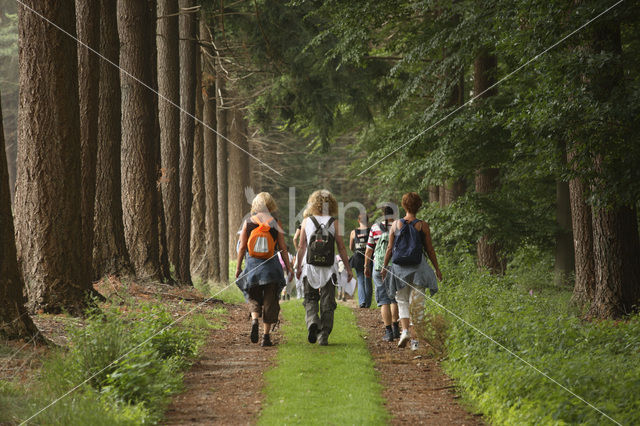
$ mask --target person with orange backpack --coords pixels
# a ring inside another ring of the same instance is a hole
[[[236,284],[247,296],[252,319],[250,337],[251,343],[257,343],[259,339],[259,318],[263,317],[263,334],[261,346],[273,346],[270,336],[271,327],[278,321],[280,308],[279,303],[279,293],[287,283],[278,256],[280,252],[288,274],[294,274],[290,262],[281,222],[274,217],[277,207],[275,201],[269,193],[263,192],[256,195],[252,203],[251,216],[243,224],[237,261],[236,276]],[[246,254],[246,263],[244,272],[241,267]]]

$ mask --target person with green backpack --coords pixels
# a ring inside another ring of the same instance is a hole
[[[372,277],[375,287],[375,296],[377,304],[380,309],[382,318],[385,328],[384,341],[390,342],[400,337],[398,306],[395,298],[389,297],[387,289],[383,281],[381,273],[389,240],[389,230],[393,223],[396,217],[394,210],[391,206],[387,205],[382,208],[383,217],[381,222],[377,222],[372,226],[369,234],[365,256],[365,276]]]

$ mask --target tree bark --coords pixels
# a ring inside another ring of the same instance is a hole
[[[638,231],[637,215],[635,206],[614,205],[594,208],[592,216],[594,259],[596,283],[594,298],[589,314],[601,318],[615,318],[631,313],[633,309],[637,309],[640,295],[640,242]],[[620,23],[614,19],[597,23],[592,29],[594,35],[590,49],[598,54],[605,52],[610,54],[610,59],[596,70],[589,80],[589,89],[597,101],[603,103],[615,101],[615,97],[624,89],[624,75],[622,63],[622,49]],[[603,177],[603,160],[608,154],[609,146],[602,146],[594,156],[594,169],[596,177],[592,184],[594,193],[605,192],[606,183]]]
[[[572,298],[572,303],[581,308],[585,307],[592,302],[595,292],[595,271],[593,247],[592,217],[591,208],[587,203],[585,198],[586,186],[581,178],[573,178],[569,183],[570,206],[572,225],[572,230],[575,259],[575,280]],[[568,153],[568,161],[570,165],[575,153],[571,149]]]
[[[78,67],[80,123],[81,161],[81,206],[83,249],[84,253],[92,254],[94,234],[94,219],[96,184],[96,167],[98,136],[98,112],[99,76],[100,68],[99,57],[88,49],[85,45],[93,49],[99,49],[100,41],[100,0],[76,0],[76,18],[78,38],[84,45],[78,43]],[[92,262],[86,262],[90,269],[87,273],[89,277],[95,277]]]
[[[474,63],[474,93],[484,99],[494,96],[497,92],[495,88],[486,90],[494,84],[497,70],[497,59],[495,55],[490,54],[488,50],[484,49],[477,56]],[[499,254],[499,248],[497,243],[490,243],[491,236],[484,234],[477,243],[478,265],[481,267],[486,268],[493,273],[503,273],[506,265],[504,260]],[[483,194],[487,194],[496,190],[499,186],[499,169],[491,167],[481,167],[476,173],[475,180],[476,192]]]
[[[179,21],[180,45],[180,104],[181,108],[180,121],[180,236],[179,244],[180,248],[179,266],[177,270],[178,281],[182,284],[191,285],[190,267],[190,245],[193,165],[194,121],[192,117],[195,112],[195,75],[197,24],[196,12],[189,10],[196,3],[192,0],[180,0],[179,4],[181,11]]]
[[[193,161],[193,182],[192,189],[193,201],[191,215],[191,273],[205,279],[206,269],[205,257],[206,247],[205,203],[204,172],[204,164],[203,127],[201,123],[203,116],[202,75],[201,57],[200,48],[196,48],[196,103],[195,114],[200,122],[195,122]]]
[[[4,133],[1,106],[0,108],[0,298],[3,302],[0,306],[0,336],[7,339],[28,338],[35,335],[38,331],[28,314],[23,293],[25,286],[18,266],[14,232],[13,216],[11,209],[11,197],[9,187],[9,179],[5,149]]]
[[[100,66],[98,129],[98,147],[97,151],[96,184],[93,257],[94,279],[107,275],[116,275],[123,276],[132,275],[133,271],[125,244],[121,192],[121,98],[119,69],[102,59]],[[119,39],[117,29],[117,0],[100,0],[100,27],[100,53],[115,64],[119,63]]]
[[[217,129],[216,110],[216,101],[215,78],[210,71],[202,75],[204,89],[202,93],[203,98],[204,144],[203,163],[204,175],[205,199],[206,258],[205,263],[207,268],[205,278],[219,280],[220,276],[219,238],[218,219],[219,214],[218,205],[217,158],[216,134],[211,129]],[[203,19],[200,23],[200,40],[206,44],[211,43],[210,33]]]
[[[228,112],[226,102],[227,96],[225,88],[225,79],[219,63],[216,70],[216,103],[217,125],[217,170],[218,192],[218,214],[220,271],[219,282],[224,283],[228,282],[229,259],[228,216],[228,185],[227,162],[227,141],[223,138],[227,136],[227,120]]]
[[[80,164],[81,158],[78,98],[77,51],[75,41],[26,8],[19,6],[19,27],[20,97],[18,119],[18,177],[16,195],[16,217],[17,247],[29,296],[29,307],[32,311],[59,312],[63,310],[78,314],[85,310],[88,295],[92,290],[87,264],[90,253],[83,252],[80,192],[81,177]],[[52,2],[31,0],[27,5],[75,36],[75,9],[73,2]]]
[[[249,213],[250,208],[244,191],[249,187],[249,168],[248,143],[246,134],[247,130],[246,122],[241,109],[234,107],[230,112],[231,122],[229,126],[231,139],[238,146],[230,146],[228,154],[229,159],[228,164],[229,179],[228,183],[229,231],[229,245],[228,249],[230,254],[236,253],[236,246],[238,239],[238,232],[241,228],[245,214]]]
[[[554,275],[555,285],[562,285],[567,284],[569,278],[573,272],[575,267],[572,227],[572,221],[569,182],[556,181],[556,221],[558,228],[556,236]]]
[[[438,198],[440,207],[446,207],[446,194],[445,185],[443,182],[443,185],[438,186],[438,192],[439,190]]]
[[[439,203],[439,193],[440,195],[439,187],[436,185],[429,185],[428,189],[429,193],[429,202],[432,203]]]
[[[158,60],[159,116],[160,127],[162,176],[161,180],[169,262],[178,268],[179,258],[179,231],[180,227],[179,202],[180,113],[177,107],[180,103],[179,40],[178,0],[158,0],[158,34],[157,38]]]
[[[121,150],[122,166],[121,176],[122,182],[122,192],[123,218],[127,247],[136,275],[140,279],[160,280],[161,276],[159,257],[158,217],[156,199],[156,177],[157,167],[154,146],[155,138],[154,93],[123,71],[121,75],[122,107],[122,146]],[[120,38],[120,66],[138,80],[152,87],[153,69],[157,64],[149,62],[151,54],[148,33],[140,30],[153,24],[146,2],[122,0],[118,0],[118,30]]]

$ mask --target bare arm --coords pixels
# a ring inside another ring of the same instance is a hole
[[[299,240],[301,233],[301,229],[299,228],[297,228],[293,238],[294,251],[297,252],[298,250],[299,244]]]
[[[237,279],[240,274],[242,270],[242,263],[246,254],[248,238],[247,233],[247,225],[246,220],[241,231],[240,240],[240,245],[237,258],[236,277]]]
[[[338,249],[338,251],[345,266],[345,270],[347,271],[347,280],[350,281],[353,277],[352,269],[348,261],[348,257],[346,251],[346,249],[342,235],[340,232],[339,227],[337,221],[334,221],[334,226],[336,238],[336,242]]]
[[[305,228],[306,222],[307,219],[304,219],[301,226],[300,240],[296,257],[296,277],[299,279],[302,273],[302,260],[307,248],[307,240]]]
[[[291,266],[286,243],[284,237],[283,229],[282,225],[280,221],[278,221],[279,230],[278,235],[278,240],[277,242],[281,252],[281,256],[289,273],[293,272],[292,266]]]
[[[349,247],[352,252],[354,252],[355,246],[355,230],[352,230],[350,234],[350,238]]]
[[[384,260],[383,268],[381,272],[383,279],[386,278],[387,268],[392,256],[392,252],[395,238],[395,230],[397,226],[396,221],[394,223],[389,231],[389,240]]]
[[[371,275],[371,264],[373,257],[374,249],[370,248],[372,247],[367,247],[365,253],[365,266],[364,270],[365,276],[370,277]]]
[[[423,244],[429,258],[434,266],[436,275],[439,280],[442,281],[442,274],[439,268],[437,260],[435,251],[433,247],[430,232],[430,228],[426,222],[421,222],[421,229],[423,233]]]

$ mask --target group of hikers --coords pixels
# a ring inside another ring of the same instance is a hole
[[[410,342],[411,350],[417,350],[419,345],[413,324],[423,320],[426,289],[433,295],[438,289],[438,282],[442,277],[432,243],[428,224],[415,217],[423,203],[416,192],[404,193],[401,204],[406,213],[399,221],[392,206],[383,206],[381,219],[369,227],[368,215],[362,212],[358,218],[359,226],[350,233],[349,245],[353,254],[349,259],[338,220],[338,203],[329,190],[319,190],[311,193],[303,214],[304,218],[294,236],[295,256],[288,253],[282,224],[277,218],[277,204],[268,192],[259,193],[252,201],[251,214],[244,223],[239,238],[236,277],[236,283],[246,296],[251,312],[250,341],[255,344],[260,341],[260,320],[262,316],[262,346],[272,346],[271,329],[278,320],[280,293],[290,285],[288,293],[294,288],[290,283],[295,282],[298,297],[304,296],[305,315],[308,342],[326,346],[333,327],[337,286],[351,281],[356,275],[359,308],[370,308],[375,287],[375,299],[380,310],[385,329],[382,340],[389,342],[398,341],[397,346],[403,348]],[[427,263],[426,256],[431,261],[433,268]]]

